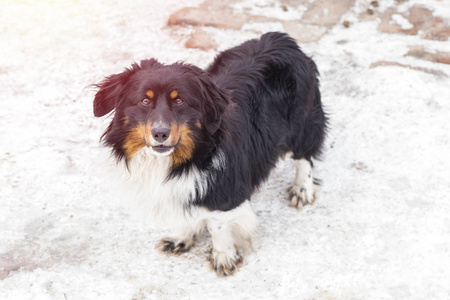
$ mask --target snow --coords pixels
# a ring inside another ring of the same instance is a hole
[[[338,25],[318,42],[301,45],[303,50],[314,57],[321,73],[321,91],[331,122],[323,160],[316,162],[316,174],[323,182],[318,202],[299,211],[288,206],[287,191],[295,176],[292,160],[281,161],[266,184],[253,196],[252,205],[260,220],[258,237],[242,268],[231,278],[217,278],[207,262],[210,246],[208,236],[200,237],[195,248],[177,258],[158,253],[154,246],[167,232],[137,218],[116,196],[107,180],[100,162],[106,154],[97,141],[109,120],[94,118],[92,112],[93,89],[91,85],[141,59],[153,57],[167,63],[183,60],[205,67],[217,53],[183,48],[189,29],[173,31],[165,26],[169,14],[183,7],[199,5],[201,1],[85,1],[19,1],[5,0],[0,3],[0,191],[0,299],[223,299],[232,297],[248,299],[450,299],[450,180],[449,129],[450,103],[450,66],[405,57],[409,46],[420,45],[431,51],[450,51],[449,43],[425,40],[417,36],[383,34],[377,31],[378,22],[355,22],[358,10],[350,10],[345,17],[354,23],[348,28]],[[247,31],[209,29],[222,50],[259,35],[255,26]],[[439,70],[448,76],[442,77],[396,66],[369,67],[371,63],[382,60]],[[411,1],[404,5],[423,4],[435,11],[450,11],[448,1]],[[363,7],[367,1],[360,0],[354,7]]]
[[[232,3],[232,7],[234,11],[246,13],[250,15],[263,16],[270,18],[276,18],[286,20],[296,20],[300,19],[306,10],[307,7],[305,5],[295,6],[286,5],[279,2],[275,2],[270,0],[262,0],[258,1],[250,0],[244,0],[238,2]]]
[[[394,24],[398,24],[404,30],[412,29],[414,26],[406,18],[399,14],[393,14],[392,16],[393,22]]]

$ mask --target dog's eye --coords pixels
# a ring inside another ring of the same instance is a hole
[[[141,100],[141,103],[144,105],[149,105],[150,104],[150,100],[146,98],[145,98]]]
[[[174,105],[175,105],[179,106],[183,104],[184,102],[182,99],[178,98],[173,101]]]

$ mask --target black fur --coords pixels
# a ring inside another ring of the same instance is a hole
[[[193,205],[204,206],[211,210],[231,210],[250,198],[256,187],[266,180],[280,156],[292,150],[294,159],[318,157],[324,140],[327,120],[322,108],[319,89],[318,72],[315,63],[303,53],[292,39],[283,33],[266,33],[259,39],[251,40],[219,54],[213,63],[205,70],[183,63],[163,65],[153,59],[143,61],[120,74],[112,75],[100,84],[94,103],[94,116],[102,116],[115,109],[114,119],[104,134],[104,143],[111,147],[117,159],[126,159],[123,146],[125,138],[132,126],[151,117],[151,113],[140,107],[139,102],[145,95],[145,91],[150,88],[161,94],[176,89],[186,102],[181,108],[174,107],[169,100],[165,108],[175,121],[187,124],[194,134],[195,149],[191,158],[182,164],[172,167],[169,175],[174,178],[188,171],[194,166],[208,175],[208,191],[200,198],[192,199]],[[212,160],[220,151],[227,162],[225,167],[212,167]],[[124,127],[123,120],[126,115],[131,122]],[[202,127],[194,125],[198,119]]]

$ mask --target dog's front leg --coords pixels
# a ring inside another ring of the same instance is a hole
[[[165,253],[179,255],[190,250],[194,243],[195,233],[194,229],[189,228],[185,228],[187,229],[179,230],[175,237],[168,237],[161,239],[159,243],[156,246],[157,249]]]
[[[257,228],[257,220],[256,216],[252,210],[249,201],[246,201],[238,207],[229,211],[213,212],[211,217],[207,219],[207,228],[211,235],[213,247],[210,259],[211,263],[211,267],[215,270],[218,276],[226,276],[233,275],[238,268],[243,262],[243,256],[247,249],[247,243],[251,243]]]
[[[243,254],[240,250],[235,244],[235,239],[233,231],[232,226],[223,225],[223,227],[216,222],[209,222],[208,230],[210,231],[212,238],[213,247],[210,259],[211,263],[211,267],[215,270],[219,277],[232,275],[243,262]]]

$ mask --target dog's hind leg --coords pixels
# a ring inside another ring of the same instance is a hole
[[[294,144],[292,149],[294,162],[296,169],[296,174],[293,186],[291,190],[291,206],[301,209],[306,204],[311,204],[315,203],[318,186],[314,184],[312,159],[320,156],[326,132],[327,125],[327,118],[320,103],[320,92],[317,85],[315,89],[314,107],[311,109],[309,118],[306,121],[302,131],[301,138],[294,139]]]
[[[290,197],[291,201],[290,206],[300,209],[306,204],[313,204],[316,199],[316,195],[317,187],[314,183],[312,172],[312,163],[308,160],[304,158],[299,159],[294,159],[294,163],[296,168],[296,174],[293,186],[291,190]]]

